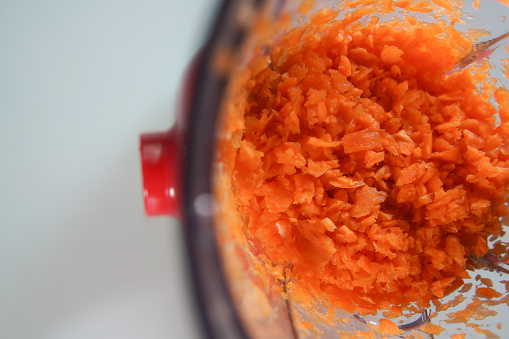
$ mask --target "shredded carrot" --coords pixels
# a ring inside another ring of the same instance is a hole
[[[441,333],[444,329],[439,325],[435,325],[435,324],[430,323],[428,324],[420,327],[420,330],[423,332],[430,334],[437,335]]]
[[[486,338],[497,338],[498,336],[496,335],[491,331],[487,329],[476,328],[473,330],[477,333],[485,335]]]
[[[380,319],[380,323],[378,327],[378,331],[382,336],[386,337],[390,337],[399,335],[403,334],[403,330],[399,329],[398,325],[392,321],[387,319]]]
[[[476,290],[476,296],[480,297],[481,298],[486,298],[488,299],[497,298],[503,295],[499,292],[498,292],[492,288],[488,287],[478,287]]]
[[[471,42],[456,32],[411,19],[350,24],[351,17],[334,21],[338,12],[327,9],[314,13],[308,23],[287,32],[272,45],[269,54],[252,60],[250,81],[238,97],[232,98],[227,124],[233,126],[224,142],[237,148],[234,158],[229,152],[225,164],[231,164],[232,188],[243,223],[242,228],[248,238],[253,239],[274,266],[290,268],[286,278],[299,288],[292,290],[293,297],[309,300],[310,296],[324,298],[343,311],[374,315],[381,307],[404,306],[413,302],[422,307],[460,287],[462,279],[468,277],[465,264],[470,255],[481,257],[488,252],[487,236],[500,234],[509,177],[509,95],[507,91],[494,89],[496,104],[492,104],[478,88],[478,81],[489,81],[470,69],[449,73],[460,59],[457,50],[470,49]],[[412,2],[401,0],[394,4],[400,7],[413,6],[415,11],[428,12],[428,2]],[[498,295],[489,287],[477,288],[476,295],[488,299]],[[383,332],[396,333],[395,323],[380,323]],[[435,4],[448,9],[454,2],[446,0],[435,0]],[[442,329],[428,324],[423,330],[436,334]],[[302,9],[313,1],[302,1]],[[497,113],[503,122],[497,123]]]

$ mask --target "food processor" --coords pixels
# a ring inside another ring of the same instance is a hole
[[[345,27],[362,27],[375,20],[375,25],[393,22],[394,18],[414,22],[436,23],[437,35],[445,32],[466,37],[470,44],[463,50],[456,49],[457,60],[448,73],[461,72],[468,67],[481,67],[489,73],[489,79],[479,77],[478,90],[490,93],[496,88],[505,89],[509,83],[509,49],[504,46],[509,31],[507,17],[509,9],[503,1],[414,1],[410,0],[388,1],[362,0],[354,1],[266,0],[227,1],[222,3],[210,38],[192,62],[183,82],[176,124],[167,132],[142,134],[140,141],[143,175],[145,208],[147,215],[169,215],[179,219],[183,224],[197,299],[207,335],[211,338],[372,338],[392,337],[409,338],[461,338],[470,337],[504,338],[509,332],[504,322],[509,316],[509,282],[507,217],[500,217],[501,232],[486,237],[487,252],[466,258],[464,266],[468,276],[463,276],[444,293],[425,305],[383,305],[376,313],[342,308],[314,294],[296,293],[294,286],[299,283],[292,275],[292,264],[274,265],[260,241],[247,233],[236,201],[234,184],[224,177],[224,145],[230,141],[226,125],[233,124],[227,103],[235,99],[235,89],[247,87],[251,79],[245,77],[244,70],[255,67],[253,60],[270,56],[289,31],[330,15],[330,21],[348,22]],[[486,101],[503,106],[504,102],[487,94]],[[499,112],[497,124],[503,123],[505,119]],[[428,48],[415,45],[416,50]]]

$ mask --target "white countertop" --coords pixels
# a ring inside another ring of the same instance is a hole
[[[20,0],[0,3],[0,302],[0,338],[23,339],[199,338],[198,321],[190,304],[192,300],[185,269],[187,264],[181,229],[177,222],[168,218],[150,219],[144,216],[138,148],[138,135],[142,132],[167,129],[174,121],[177,88],[185,66],[205,37],[219,1],[202,0],[170,1],[149,1],[102,0],[80,1],[49,0],[45,1]]]

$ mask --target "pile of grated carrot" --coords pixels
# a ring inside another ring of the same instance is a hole
[[[287,32],[272,45],[269,55],[256,58],[249,67],[250,79],[236,107],[243,109],[227,116],[226,128],[243,130],[227,160],[233,162],[232,181],[244,232],[256,248],[270,259],[279,278],[290,280],[289,290],[327,299],[335,306],[347,312],[374,314],[380,309],[408,305],[426,306],[433,299],[442,297],[461,285],[461,279],[467,278],[466,261],[471,254],[481,258],[488,251],[487,238],[502,232],[500,218],[509,213],[505,203],[509,178],[509,91],[495,88],[480,66],[447,74],[473,43],[450,27],[417,21],[409,18],[383,23],[374,18],[363,24],[334,19],[338,13],[323,9],[313,15],[308,23]]]

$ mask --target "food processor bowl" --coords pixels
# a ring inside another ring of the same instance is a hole
[[[246,71],[257,67],[254,60],[270,57],[285,34],[324,15],[330,15],[332,20],[350,22],[344,27],[362,27],[375,20],[382,25],[396,18],[410,22],[437,22],[437,34],[459,34],[471,42],[469,49],[453,51],[461,55],[448,71],[452,74],[469,67],[485,67],[489,74],[489,79],[479,77],[478,90],[489,92],[498,87],[505,89],[509,83],[509,54],[504,45],[509,31],[506,20],[509,9],[503,2],[491,1],[359,1],[315,1],[303,0],[227,1],[222,4],[210,38],[192,63],[184,81],[177,123],[168,132],[142,135],[140,143],[144,181],[144,197],[147,215],[170,215],[181,220],[184,228],[198,304],[208,338],[358,338],[393,337],[417,338],[466,337],[502,337],[509,331],[503,321],[509,317],[509,288],[507,218],[501,218],[502,231],[498,234],[487,237],[488,252],[478,257],[472,254],[464,264],[469,276],[461,277],[442,297],[433,299],[428,305],[407,305],[402,309],[382,306],[377,313],[347,310],[310,292],[308,300],[295,290],[296,279],[292,274],[293,264],[275,265],[261,240],[246,231],[245,217],[239,210],[235,194],[235,185],[227,175],[225,155],[230,143],[238,153],[238,140],[234,141],[226,126],[234,123],[228,103],[235,99],[235,91],[253,85],[254,78],[246,76]],[[503,107],[504,102],[488,94],[486,100]],[[499,113],[497,125],[506,121]],[[415,45],[416,50],[427,49],[425,45]]]

